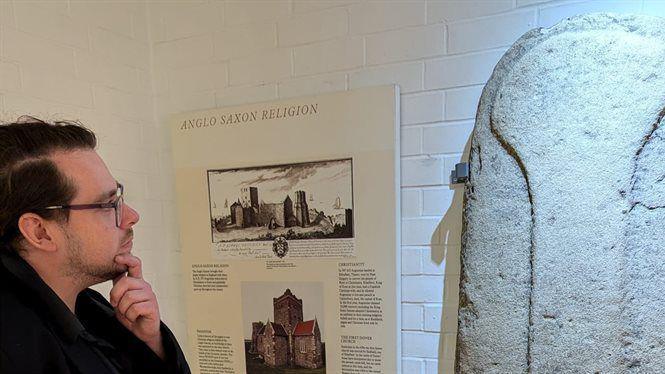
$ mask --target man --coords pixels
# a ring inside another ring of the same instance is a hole
[[[95,151],[96,137],[92,132],[77,124],[61,122],[49,124],[30,117],[16,123],[0,125],[0,373],[189,373],[187,362],[174,336],[161,321],[156,297],[148,283],[143,279],[140,260],[132,254],[133,227],[139,220],[139,213],[123,202],[123,187],[112,176],[102,160]],[[88,287],[108,280],[114,280],[109,302]]]

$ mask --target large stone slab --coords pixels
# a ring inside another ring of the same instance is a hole
[[[546,373],[555,372],[586,373],[665,372],[665,277],[665,127],[661,126],[665,105],[665,21],[655,17],[596,14],[571,18],[549,29],[534,29],[519,39],[502,58],[486,86],[480,101],[471,149],[471,175],[465,198],[457,362],[458,373]]]

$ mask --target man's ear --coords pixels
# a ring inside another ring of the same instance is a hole
[[[54,233],[55,225],[47,221],[42,217],[34,213],[25,213],[18,219],[18,228],[22,235],[27,245],[34,248],[45,251],[52,252],[56,250],[57,246],[54,240]]]

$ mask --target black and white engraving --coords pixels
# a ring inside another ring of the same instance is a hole
[[[212,239],[213,243],[255,241],[273,241],[280,236],[288,240],[301,239],[336,239],[353,237],[352,159],[341,159],[283,165],[208,171]]]

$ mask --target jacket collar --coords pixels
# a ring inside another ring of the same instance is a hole
[[[17,254],[4,248],[0,248],[0,267],[4,268],[8,275],[13,277],[18,283],[17,291],[25,293],[24,295],[20,295],[33,304],[37,313],[41,313],[48,317],[45,319],[53,326],[58,334],[64,339],[70,343],[75,342],[78,336],[84,331],[84,327],[77,318],[51,288],[45,283],[34,269],[22,258]]]

